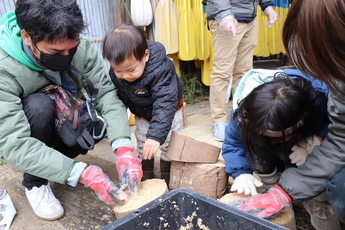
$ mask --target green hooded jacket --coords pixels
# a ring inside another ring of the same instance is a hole
[[[42,73],[43,69],[36,66],[26,55],[22,48],[22,39],[20,35],[21,30],[18,26],[14,12],[10,11],[0,19],[0,130],[0,157],[18,169],[27,173],[53,181],[60,183],[65,184],[70,173],[76,161],[65,156],[59,152],[47,146],[42,142],[34,138],[30,137],[30,126],[22,108],[21,99],[26,96],[40,91],[44,86],[51,84],[58,84]],[[130,130],[128,124],[126,108],[117,96],[117,90],[112,83],[108,74],[104,67],[102,60],[98,52],[88,39],[81,38],[80,43],[72,61],[72,65],[89,77],[95,86],[99,89],[97,105],[97,109],[107,121],[108,125],[107,131],[109,140],[113,141],[123,138],[130,138]],[[78,94],[87,87],[85,80],[79,75],[69,70],[64,72],[74,84]]]

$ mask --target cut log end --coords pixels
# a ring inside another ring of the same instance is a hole
[[[164,180],[160,179],[151,179],[141,182],[138,188],[138,193],[137,197],[129,199],[124,205],[115,205],[114,210],[115,214],[117,218],[118,219],[132,212],[150,202],[164,194],[168,192],[168,188],[167,185]]]
[[[186,162],[201,163],[215,163],[218,161],[221,150],[222,149],[216,146],[196,139],[188,136],[184,134],[173,131],[170,139],[168,148],[166,156],[174,161]]]

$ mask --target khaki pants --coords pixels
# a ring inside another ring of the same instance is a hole
[[[212,66],[213,70],[211,74],[210,91],[210,103],[211,117],[213,122],[227,121],[228,115],[230,111],[225,111],[225,103],[227,94],[227,90],[231,79],[233,77],[231,93],[233,94],[242,76],[248,71],[253,68],[253,53],[257,43],[258,25],[256,19],[250,23],[238,22],[237,32],[235,37],[231,34],[225,33],[219,30],[218,21],[214,20],[210,20],[209,25],[213,40],[214,58]]]

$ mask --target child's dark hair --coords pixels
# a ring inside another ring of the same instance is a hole
[[[315,96],[311,86],[311,82],[301,77],[292,79],[284,73],[279,72],[274,76],[274,80],[265,83],[258,86],[239,103],[239,107],[234,114],[234,118],[240,119],[240,127],[242,131],[242,136],[247,150],[251,155],[255,153],[255,146],[265,146],[274,154],[278,156],[273,149],[273,143],[278,141],[283,143],[283,150],[286,156],[291,153],[285,153],[285,140],[288,137],[296,143],[306,138],[310,135],[310,130],[315,130],[318,125],[318,116],[316,115],[318,110],[314,105],[313,100]],[[267,131],[271,133],[279,134],[278,137],[266,135]],[[285,130],[290,128],[290,132],[286,134]]]
[[[146,49],[148,49],[147,43],[144,31],[140,28],[132,25],[123,24],[118,27],[114,28],[107,33],[104,38],[102,50],[103,58],[107,59],[110,63],[119,64],[123,62],[126,58],[132,55],[138,60],[140,60],[144,57]]]

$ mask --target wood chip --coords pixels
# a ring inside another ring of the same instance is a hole
[[[150,179],[142,182],[140,184],[138,188],[138,195],[136,198],[132,198],[127,201],[125,205],[115,205],[114,210],[115,214],[118,219],[130,213],[155,199],[168,192],[168,188],[167,185],[164,180],[160,179]]]

